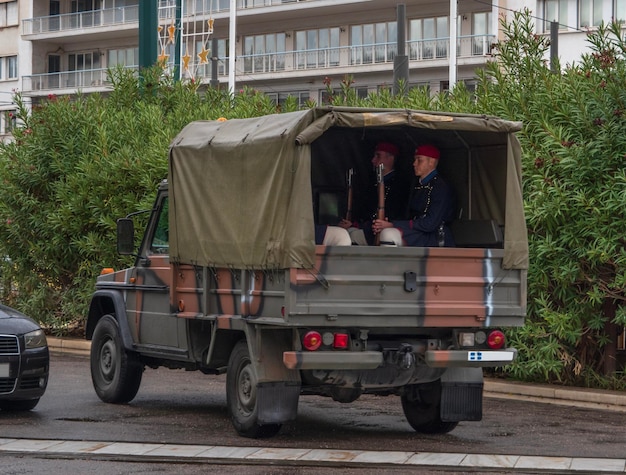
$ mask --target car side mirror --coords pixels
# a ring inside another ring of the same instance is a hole
[[[121,218],[117,220],[117,252],[121,255],[135,255],[134,236],[134,224],[132,219],[128,218]]]

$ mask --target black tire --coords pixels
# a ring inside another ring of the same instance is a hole
[[[452,431],[458,424],[458,422],[445,422],[441,420],[440,412],[441,400],[441,384],[439,380],[431,383],[416,385],[409,388],[402,394],[401,398],[402,406],[406,419],[414,430],[419,433],[430,434],[443,434]]]
[[[277,434],[281,428],[281,424],[271,424],[263,425],[259,424],[256,393],[257,379],[257,374],[251,361],[246,341],[240,341],[235,346],[229,358],[227,374],[227,402],[232,424],[240,436],[251,438],[258,438],[271,437]]]
[[[40,399],[36,398],[37,399],[23,400],[8,400],[0,401],[0,409],[6,411],[27,411],[31,410],[36,407]]]
[[[96,326],[92,340],[90,359],[91,375],[94,388],[97,394],[102,401],[110,403],[126,403],[132,400],[136,395],[141,383],[143,367],[135,354],[125,350],[120,335],[118,324],[112,316],[106,315],[99,320]]]

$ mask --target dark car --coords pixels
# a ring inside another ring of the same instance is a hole
[[[44,332],[36,322],[16,310],[0,304],[0,410],[29,410],[35,407],[46,390],[49,372],[49,352]]]

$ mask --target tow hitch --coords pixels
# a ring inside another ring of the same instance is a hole
[[[398,366],[404,370],[409,369],[415,365],[416,360],[415,356],[413,352],[413,346],[410,344],[402,343],[398,349],[394,352],[390,352],[388,361]]]

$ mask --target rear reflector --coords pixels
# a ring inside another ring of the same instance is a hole
[[[340,333],[336,333],[334,337],[333,347],[336,348],[340,349],[344,349],[348,348],[349,341],[348,334]]]
[[[304,336],[302,340],[303,347],[307,350],[311,351],[315,351],[321,346],[322,342],[322,338],[320,333],[315,331],[308,331]]]
[[[487,340],[487,345],[492,349],[499,349],[505,347],[505,336],[500,330],[495,330],[490,333]]]

